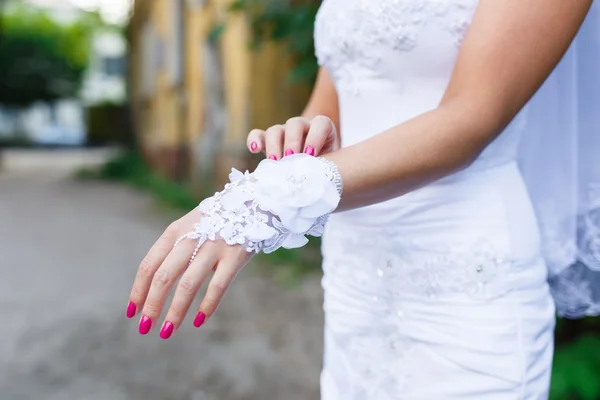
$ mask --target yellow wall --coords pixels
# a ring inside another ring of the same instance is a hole
[[[229,17],[227,21],[227,27],[221,39],[226,92],[226,102],[230,118],[228,131],[226,137],[226,143],[237,142],[244,142],[249,128],[248,114],[250,81],[250,53],[247,41],[249,36],[247,22],[242,14],[237,14]]]
[[[293,62],[287,53],[284,45],[280,44],[269,43],[262,46],[261,50],[252,54],[251,67],[251,95],[250,99],[251,113],[251,122],[253,127],[265,128],[275,124],[284,123],[288,118],[298,115],[303,109],[310,94],[310,88],[303,85],[294,85],[288,82],[288,74],[293,66]]]
[[[192,160],[189,168],[193,169],[198,160],[194,160],[194,148],[201,140],[206,121],[206,86],[208,77],[204,68],[205,45],[209,34],[214,26],[224,23],[226,28],[218,40],[221,59],[227,121],[219,152],[227,155],[222,163],[228,165],[249,156],[245,148],[245,137],[252,128],[264,128],[298,114],[308,95],[307,89],[289,86],[285,79],[291,63],[281,46],[270,44],[257,53],[249,50],[250,33],[247,18],[241,13],[234,14],[226,10],[232,0],[209,0],[206,5],[185,10],[184,87],[174,86],[168,72],[168,46],[171,36],[175,31],[172,2],[178,0],[136,0],[129,32],[131,44],[131,60],[130,81],[135,124],[142,147],[150,153],[171,154],[165,157],[160,154],[156,157],[160,165],[162,159],[177,159],[181,147],[187,148]],[[163,46],[163,60],[155,78],[155,91],[150,95],[144,95],[142,73],[144,67],[142,31],[146,20],[152,23]],[[171,167],[157,166],[168,173]]]
[[[201,38],[206,37],[210,28],[210,21],[208,13],[198,10],[186,13],[186,25],[187,23],[185,53],[186,57],[185,78],[186,88],[187,110],[186,133],[188,145],[193,145],[197,139],[202,129],[204,107],[204,100],[203,95],[204,87],[202,58],[202,47],[200,42]]]
[[[171,148],[177,146],[181,139],[181,135],[179,130],[179,126],[177,93],[169,80],[167,65],[168,50],[170,36],[174,31],[175,27],[171,26],[172,16],[172,8],[168,5],[174,0],[154,0],[152,3],[152,12],[151,19],[162,41],[162,46],[163,60],[157,78],[156,95],[152,98],[151,103],[152,138],[151,141],[152,146]]]

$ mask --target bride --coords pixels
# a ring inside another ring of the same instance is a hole
[[[180,326],[203,282],[214,272],[193,323],[198,328],[210,318],[236,274],[256,252],[299,247],[307,242],[305,235],[323,235],[325,334],[324,366],[321,378],[323,400],[459,399],[545,399],[548,395],[552,359],[555,313],[572,318],[600,313],[599,280],[593,269],[600,269],[600,162],[593,158],[593,145],[599,147],[597,110],[600,104],[599,52],[598,7],[589,0],[324,0],[316,19],[315,40],[320,70],[313,95],[302,116],[265,130],[253,130],[247,139],[250,151],[267,155],[252,174],[232,171],[230,184],[169,227],[142,261],[132,290],[127,316],[141,315],[139,332],[146,335],[158,322],[169,292],[180,279],[159,335],[167,340]]]

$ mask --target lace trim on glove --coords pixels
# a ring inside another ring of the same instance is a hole
[[[338,206],[343,188],[341,177],[335,164],[328,160],[303,154],[284,157],[281,161],[263,160],[253,173],[245,173],[232,169],[230,176],[230,183],[226,184],[224,190],[200,203],[199,210],[204,214],[194,230],[182,236],[176,241],[175,246],[185,238],[199,240],[192,257],[192,261],[200,247],[206,240],[222,239],[229,245],[241,245],[249,252],[259,252],[270,253],[281,247],[290,249],[301,247],[309,241],[304,235],[321,236],[329,214]]]

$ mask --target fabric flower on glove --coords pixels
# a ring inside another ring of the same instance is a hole
[[[281,161],[263,160],[253,173],[243,173],[233,168],[229,176],[231,182],[226,184],[224,190],[205,200],[198,206],[203,218],[196,224],[194,230],[179,238],[175,244],[186,238],[198,240],[197,249],[207,240],[223,240],[230,245],[241,245],[249,252],[259,252],[270,253],[281,247],[288,248],[298,248],[309,242],[305,235],[321,236],[329,214],[338,206],[342,190],[342,181],[336,166],[329,161],[304,154],[298,154],[286,157]]]
[[[295,234],[302,234],[310,230],[319,217],[331,213],[337,206],[340,200],[340,195],[336,187],[323,171],[322,161],[314,157],[304,154],[295,154],[284,158],[280,161],[266,160],[262,161],[252,175],[255,181],[253,189],[256,200],[261,209],[278,216],[284,226],[291,232]]]

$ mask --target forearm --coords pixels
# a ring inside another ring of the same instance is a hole
[[[337,164],[344,186],[344,192],[338,211],[360,207],[376,203],[400,196],[468,166],[499,130],[500,122],[483,116],[479,110],[471,109],[466,102],[457,100],[447,102],[435,109],[394,127],[365,141],[323,156]]]

